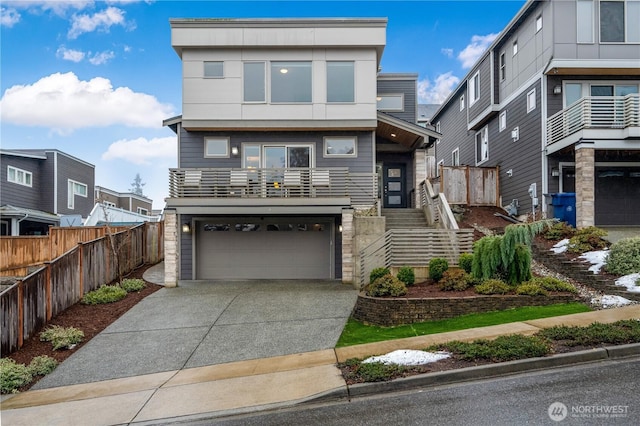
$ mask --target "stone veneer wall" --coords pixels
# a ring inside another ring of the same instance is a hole
[[[576,203],[576,228],[583,228],[594,225],[595,221],[595,183],[594,179],[595,173],[595,151],[592,147],[594,143],[583,142],[576,147],[575,154],[575,181]]]
[[[164,262],[165,280],[164,285],[167,287],[176,287],[178,282],[178,266],[179,262],[178,253],[178,232],[177,215],[175,211],[171,210],[165,210],[164,217],[165,222],[164,235],[164,249],[165,257]]]
[[[390,326],[435,320],[451,318],[466,314],[496,311],[526,306],[540,306],[573,302],[579,299],[574,295],[527,296],[519,295],[483,295],[462,297],[414,299],[402,298],[380,298],[367,296],[362,292],[358,297],[352,316],[355,320],[382,326]]]

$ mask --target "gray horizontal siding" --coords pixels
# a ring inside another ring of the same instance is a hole
[[[33,209],[42,210],[39,201],[41,178],[41,168],[42,160],[11,156],[2,155],[0,173],[1,190],[0,197],[0,205],[11,205],[18,207]],[[32,173],[32,186],[30,187],[18,184],[12,182],[8,182],[8,166],[12,166],[19,169]],[[50,212],[53,210],[44,210]]]
[[[471,106],[470,106],[468,111],[469,115],[469,122],[473,121],[479,114],[491,105],[491,76],[490,57],[488,54],[477,67],[480,77],[480,98]],[[455,104],[460,101],[456,99],[451,99],[450,102]],[[468,105],[470,98],[468,92],[466,97]],[[470,78],[475,75],[475,71],[470,74]],[[467,82],[467,91],[469,86]]]
[[[398,80],[383,80],[378,80],[377,85],[377,94],[404,94],[404,111],[383,111],[395,117],[415,124],[417,120],[417,99],[416,94],[417,90],[416,85],[416,80],[408,80],[404,79]]]
[[[59,153],[57,156],[58,202],[58,213],[63,214],[80,214],[84,217],[88,216],[94,205],[94,201],[93,196],[95,183],[94,172],[94,168]],[[68,209],[68,180],[70,179],[87,185],[87,196],[83,197],[78,195],[74,196],[74,209]],[[48,157],[54,154],[48,152]]]

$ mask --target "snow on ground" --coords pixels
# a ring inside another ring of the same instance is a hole
[[[603,295],[592,299],[591,303],[600,305],[604,308],[618,307],[627,305],[633,303],[633,302],[623,297],[615,295]]]
[[[600,270],[604,265],[608,256],[608,250],[601,250],[599,251],[592,251],[583,253],[578,259],[583,259],[592,264],[592,266],[588,269],[595,274],[599,274]]]
[[[438,352],[429,352],[417,350],[397,350],[385,355],[375,356],[366,359],[361,362],[366,363],[381,362],[385,364],[412,365],[422,365],[451,357],[449,353],[440,351]]]
[[[556,254],[562,253],[567,251],[569,244],[569,239],[563,239],[554,245],[550,250],[551,251],[552,251]]]
[[[640,285],[636,285],[636,281],[640,278],[640,273],[635,273],[627,275],[618,278],[614,283],[619,286],[623,286],[627,288],[627,291],[632,292],[636,292],[636,293],[640,292]]]

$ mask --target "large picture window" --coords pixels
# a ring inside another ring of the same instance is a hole
[[[311,62],[271,62],[271,103],[308,103],[312,102],[312,69]]]
[[[614,1],[600,1],[600,41],[604,43],[611,42],[640,42],[640,27],[637,22],[640,22],[640,1],[636,0],[616,0]]]
[[[8,182],[14,183],[30,187],[32,187],[32,173],[21,169],[10,166],[7,166],[7,178]]]
[[[325,137],[324,140],[324,157],[356,157],[356,137]]]
[[[334,62],[327,62],[327,102],[354,102],[355,98],[354,65],[354,62],[350,61],[339,61]]]

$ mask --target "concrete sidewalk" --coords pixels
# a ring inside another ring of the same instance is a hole
[[[390,390],[389,384],[357,385],[357,392],[348,388],[335,363],[351,358],[385,353],[398,349],[422,349],[433,344],[454,340],[472,340],[516,333],[532,334],[540,329],[557,325],[587,325],[596,321],[606,323],[624,319],[640,319],[640,304],[625,307],[439,334],[326,350],[179,370],[98,382],[31,391],[6,398],[2,404],[2,422],[8,425],[31,425],[35,424],[64,425],[74,424],[93,425],[139,424],[175,421],[187,418],[206,418],[292,405],[306,401],[326,397],[337,398],[379,390],[383,386]],[[583,362],[607,358],[607,350],[599,349],[576,355],[568,354],[543,359],[517,361],[519,368],[514,363],[496,364],[474,368],[473,376],[462,376],[456,371],[429,374],[401,380],[401,385],[406,389],[414,379],[415,387],[424,382],[424,377],[438,376],[437,382],[442,383],[442,376],[460,376],[463,381],[490,375],[508,374],[527,368],[544,368],[575,362]],[[619,356],[638,354],[638,345],[618,350]]]

